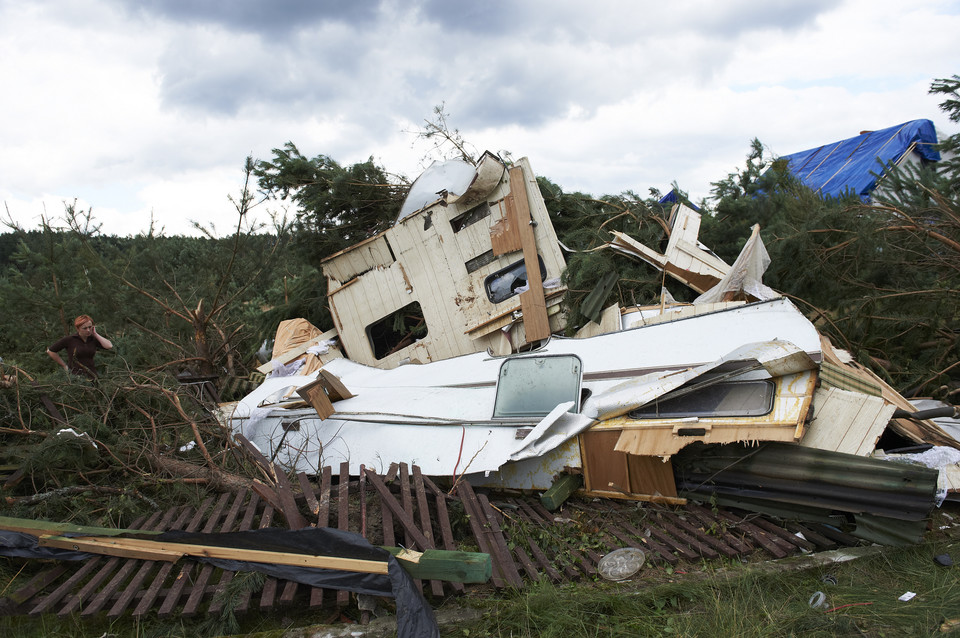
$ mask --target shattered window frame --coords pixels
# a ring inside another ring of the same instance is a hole
[[[428,329],[422,307],[418,301],[414,301],[405,306],[366,326],[365,331],[371,350],[376,360],[381,360],[412,345],[427,335]]]
[[[525,260],[521,259],[484,278],[484,290],[491,303],[498,304],[519,294],[516,289],[525,286],[527,282],[527,276]],[[538,253],[537,257],[542,280],[546,279],[546,268],[542,258]]]
[[[580,358],[573,354],[516,357],[506,359],[501,365],[498,377],[493,418],[542,418],[563,402],[574,402],[569,412],[579,412],[583,366]]]
[[[773,411],[776,395],[776,383],[771,379],[756,379],[754,380],[721,382],[700,387],[695,391],[686,391],[682,388],[657,399],[628,413],[629,418],[638,420],[647,419],[698,417],[704,418],[755,417],[768,415]]]

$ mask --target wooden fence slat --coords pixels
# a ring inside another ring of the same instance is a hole
[[[127,559],[120,567],[113,579],[88,603],[84,606],[80,616],[88,616],[98,612],[103,608],[109,598],[114,595],[119,588],[127,579],[134,569],[142,565],[144,561],[136,559]],[[162,531],[166,529],[175,516],[177,508],[170,508],[159,522],[152,526],[152,531]]]
[[[349,532],[349,462],[343,462],[340,467],[338,491],[338,528]],[[350,603],[350,593],[344,590],[338,590],[336,594],[337,605],[339,609],[345,607]]]
[[[158,616],[162,618],[171,615],[179,600],[189,580],[195,565],[192,561],[186,561],[174,581],[171,585],[158,612]],[[211,533],[214,529],[220,518],[222,512],[230,498],[230,493],[224,493],[218,500],[214,508],[211,512],[203,529],[203,533]]]
[[[149,587],[141,599],[133,614],[136,618],[142,616],[149,612],[154,602],[160,593],[167,577],[174,567],[175,563],[166,563],[161,566]],[[203,520],[204,515],[213,502],[213,497],[210,497],[203,501],[186,527],[184,531],[188,531],[192,532],[198,529]]]
[[[37,615],[47,612],[58,602],[68,595],[79,582],[82,582],[87,575],[95,570],[104,562],[100,556],[96,556],[87,560],[75,573],[51,593],[46,596],[29,611],[30,615]],[[143,517],[133,524],[137,528],[143,521]]]
[[[258,528],[262,530],[271,526],[274,513],[274,509],[272,505],[266,503],[262,514]],[[242,613],[248,611],[253,592],[250,590],[246,590],[241,595],[236,607],[237,611]]]
[[[206,591],[206,587],[215,569],[219,569],[210,564],[203,564],[199,574],[195,581],[186,603],[181,611],[181,615],[190,617],[195,614]],[[240,509],[246,498],[246,491],[236,492],[233,503],[220,527],[220,532],[230,532],[239,514]]]

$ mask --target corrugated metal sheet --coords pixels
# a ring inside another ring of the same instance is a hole
[[[925,526],[925,520],[936,504],[938,471],[921,466],[778,443],[765,443],[753,447],[741,444],[717,446],[696,445],[684,450],[673,458],[679,494],[690,499],[713,501],[728,506],[774,514],[786,519],[826,521],[843,514],[852,534],[871,540],[877,540],[877,518],[903,523],[886,541],[892,544],[918,541]],[[862,515],[870,515],[872,525],[865,524]]]

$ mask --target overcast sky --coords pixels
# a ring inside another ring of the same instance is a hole
[[[229,196],[239,193],[245,156],[270,160],[272,150],[291,140],[306,156],[327,155],[344,165],[373,158],[389,171],[416,178],[429,148],[412,133],[443,103],[451,125],[478,149],[529,157],[535,171],[568,190],[600,195],[657,188],[666,193],[674,180],[696,200],[710,194],[710,184],[742,166],[754,136],[780,156],[913,119],[931,118],[942,137],[959,131],[937,108],[942,98],[927,94],[932,79],[960,74],[960,0],[593,1],[319,0],[0,0],[0,196],[13,220],[33,228],[42,215],[56,221],[69,201],[93,212],[106,234],[127,235],[146,231],[152,215],[166,234],[189,233],[191,219],[227,234],[237,220]]]

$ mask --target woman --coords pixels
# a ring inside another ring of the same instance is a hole
[[[61,338],[46,350],[47,355],[66,371],[79,375],[84,375],[92,379],[97,378],[97,373],[94,363],[94,356],[98,349],[112,350],[113,345],[111,341],[97,333],[93,320],[87,314],[76,317],[74,324],[78,333]],[[67,352],[69,365],[57,354],[65,348]]]

